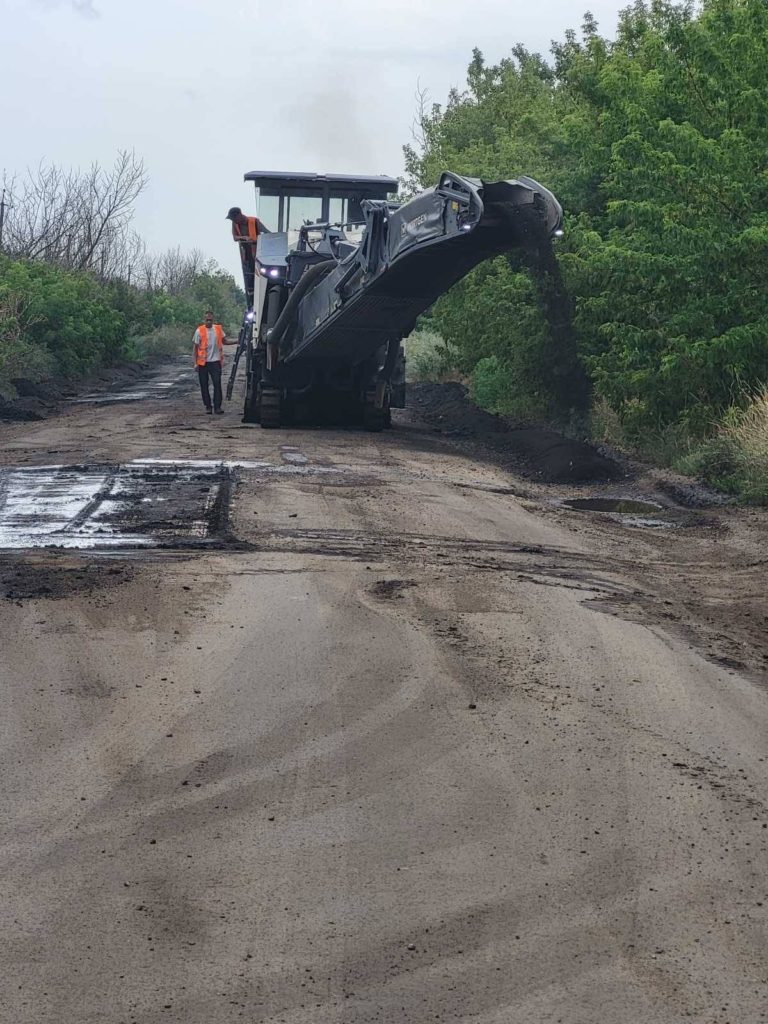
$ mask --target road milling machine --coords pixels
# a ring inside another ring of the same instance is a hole
[[[259,233],[256,242],[241,241],[256,249],[242,254],[248,305],[227,393],[231,397],[239,359],[244,354],[246,375],[244,421],[271,427],[292,423],[356,423],[375,432],[389,425],[391,408],[405,405],[405,359],[401,342],[412,331],[419,316],[478,263],[518,247],[541,248],[560,232],[563,211],[552,193],[529,177],[493,183],[445,172],[437,185],[400,204],[390,200],[399,183],[393,178],[252,171],[244,176],[256,186]]]

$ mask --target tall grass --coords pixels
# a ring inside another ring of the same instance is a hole
[[[410,382],[439,382],[444,380],[455,371],[456,352],[439,334],[433,331],[423,329],[414,331],[404,342],[406,357],[406,379]]]
[[[746,408],[737,412],[731,422],[725,422],[721,434],[732,442],[737,452],[737,478],[739,485],[739,492],[746,500],[764,503],[768,503],[768,387],[752,398]]]
[[[743,406],[730,408],[724,417],[715,435],[678,462],[676,468],[699,476],[707,482],[737,496],[747,503],[768,504],[768,387],[746,399]]]

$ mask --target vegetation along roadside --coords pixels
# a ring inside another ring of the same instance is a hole
[[[135,203],[148,181],[142,164],[132,153],[120,153],[111,168],[94,165],[85,173],[45,165],[10,185],[0,253],[0,400],[14,400],[18,384],[55,380],[74,381],[102,368],[188,349],[202,306],[212,306],[227,326],[237,332],[245,299],[232,277],[198,252],[183,253],[177,247],[159,255],[148,253],[142,239],[130,229]]]
[[[414,143],[406,147],[407,189],[434,182],[444,168],[492,180],[522,170],[552,187],[566,210],[565,236],[558,245],[558,263],[567,284],[577,348],[591,385],[590,416],[582,416],[563,388],[552,360],[552,331],[545,289],[536,281],[537,269],[500,259],[482,266],[439,301],[421,327],[442,339],[431,346],[443,374],[449,369],[470,380],[473,397],[483,407],[515,417],[555,422],[705,479],[750,501],[768,501],[768,314],[764,285],[768,263],[768,7],[763,0],[705,0],[697,5],[638,1],[622,12],[615,40],[604,38],[588,13],[579,32],[569,31],[546,58],[516,45],[508,58],[489,66],[475,50],[464,91],[452,91],[445,105],[421,104]]]

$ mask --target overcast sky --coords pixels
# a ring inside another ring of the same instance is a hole
[[[132,149],[144,159],[151,181],[137,208],[135,226],[155,251],[171,246],[196,247],[238,274],[239,262],[223,216],[232,204],[253,212],[253,190],[241,180],[248,169],[401,174],[403,144],[409,141],[419,83],[432,100],[443,103],[451,86],[462,86],[474,45],[493,63],[518,43],[543,52],[570,27],[578,28],[585,8],[593,11],[604,34],[613,35],[621,3],[611,0],[577,3],[559,0],[324,0],[0,0],[0,126],[0,172],[20,172],[42,160],[83,167],[95,160],[110,164],[118,149]]]

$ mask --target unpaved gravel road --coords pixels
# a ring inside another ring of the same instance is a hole
[[[342,431],[267,431],[241,425],[236,410],[214,420],[201,416],[191,377],[127,403],[74,405],[46,422],[0,426],[0,545],[0,572],[2,736],[0,1019],[8,1024],[222,1024],[226,1022],[556,1024],[751,1024],[768,1019],[768,712],[765,578],[768,531],[764,511],[668,509],[671,528],[642,529],[560,507],[561,498],[592,495],[657,496],[652,478],[567,490],[516,477],[478,445],[436,433],[406,415],[384,436]]]

